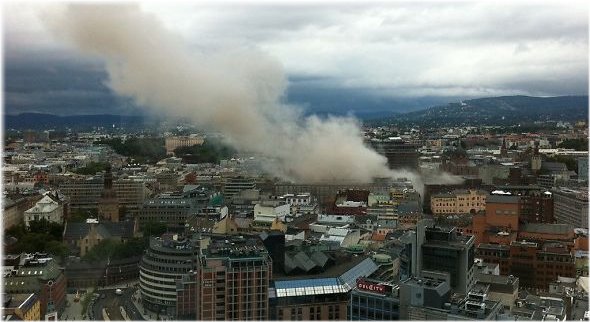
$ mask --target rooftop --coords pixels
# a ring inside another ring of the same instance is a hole
[[[329,294],[336,293],[344,293],[354,288],[359,277],[367,277],[379,268],[370,258],[359,256],[360,261],[356,260],[352,261],[352,265],[337,265],[338,271],[333,271],[330,277],[323,274],[297,276],[290,278],[284,278],[273,276],[274,281],[274,293],[270,296],[282,297]]]
[[[556,234],[568,234],[574,231],[574,226],[567,224],[558,224],[536,223],[528,223],[521,226],[521,231],[526,232],[533,233]]]
[[[519,203],[520,199],[520,197],[519,196],[505,195],[491,194],[493,195],[488,196],[486,200],[487,205],[488,204],[493,203],[510,203],[515,204]]]

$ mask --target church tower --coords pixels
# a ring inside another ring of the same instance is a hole
[[[110,165],[108,165],[104,176],[104,182],[103,191],[100,198],[98,208],[98,214],[101,219],[113,222],[119,222],[119,203],[115,191],[113,187],[113,178]]]
[[[531,169],[534,174],[537,174],[541,168],[542,162],[541,157],[539,153],[539,142],[535,140],[533,154],[531,158]]]
[[[500,156],[504,158],[508,156],[506,142],[505,138],[503,138],[502,143],[502,145],[500,149]]]

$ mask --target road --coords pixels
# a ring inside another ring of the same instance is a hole
[[[92,318],[95,320],[103,320],[102,313],[102,309],[105,308],[110,319],[113,320],[124,320],[121,314],[119,306],[122,306],[125,310],[130,320],[144,320],[140,313],[137,310],[135,306],[132,302],[132,296],[135,290],[135,287],[131,287],[127,288],[120,288],[124,291],[122,295],[116,295],[114,290],[111,289],[95,291],[101,296],[95,300],[92,306]]]

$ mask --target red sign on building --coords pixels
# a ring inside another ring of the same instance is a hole
[[[357,287],[359,290],[372,292],[381,294],[385,294],[389,291],[391,291],[391,286],[378,283],[369,281],[362,279],[358,279],[357,282]]]

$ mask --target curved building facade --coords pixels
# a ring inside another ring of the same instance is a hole
[[[143,305],[147,309],[172,316],[177,316],[177,305],[178,297],[181,296],[185,289],[185,282],[191,283],[195,281],[198,264],[199,245],[197,240],[173,236],[169,238],[157,238],[152,237],[150,240],[150,246],[146,251],[140,263],[140,274],[139,279]]]

